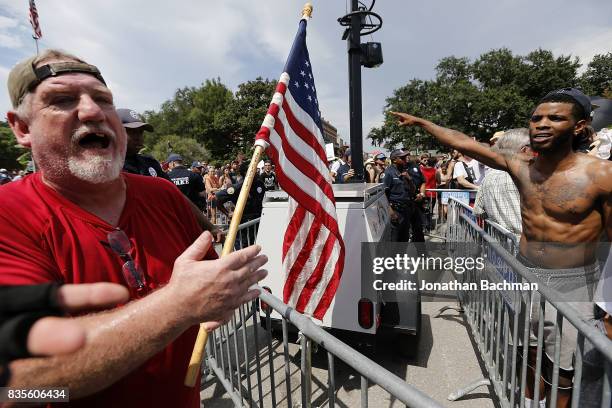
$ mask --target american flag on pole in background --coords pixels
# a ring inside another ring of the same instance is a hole
[[[333,190],[330,183],[323,138],[320,112],[312,69],[306,44],[306,34],[307,18],[302,18],[287,61],[266,116],[256,138],[256,143],[264,146],[275,164],[279,185],[289,194],[289,221],[284,237],[282,257],[285,276],[283,300],[298,311],[322,320],[337,290],[344,267],[345,248],[338,226]]]
[[[36,39],[40,39],[42,36],[42,34],[40,26],[38,19],[38,14],[34,0],[29,0],[29,19],[31,24],[34,31],[34,33],[33,37]]]

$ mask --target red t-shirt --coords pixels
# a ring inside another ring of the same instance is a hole
[[[115,282],[127,286],[122,270],[123,261],[110,249],[99,242],[107,240],[107,234],[114,229],[111,225],[74,204],[43,183],[39,172],[0,188],[0,284],[8,285],[41,283],[51,281],[71,283]],[[146,274],[147,284],[151,289],[164,285],[169,281],[175,259],[200,235],[201,230],[186,200],[173,184],[164,179],[123,173],[127,188],[126,202],[117,227],[124,231],[130,239],[132,246],[131,256]],[[137,369],[108,388],[89,397],[72,401],[68,406],[83,407],[199,407],[199,386],[192,388],[184,387],[183,382],[198,328],[192,327]],[[211,249],[206,258],[216,257],[216,253]]]
[[[425,178],[426,189],[436,189],[436,179],[435,177],[436,173],[436,169],[433,167],[428,167],[420,166],[420,170]],[[426,194],[427,197],[436,197],[436,192],[431,192],[427,191]]]

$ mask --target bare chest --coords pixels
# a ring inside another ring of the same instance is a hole
[[[554,173],[549,176],[544,176],[534,172],[526,173],[520,180],[521,199],[526,210],[530,210],[543,215],[547,215],[557,219],[569,222],[581,219],[589,215],[594,209],[598,196],[595,186],[589,176],[576,171]]]

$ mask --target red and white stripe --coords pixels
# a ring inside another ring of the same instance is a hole
[[[327,167],[323,140],[320,130],[313,119],[294,100],[288,88],[290,78],[287,73],[282,73],[266,117],[257,136],[256,144],[264,146],[275,164],[279,185],[289,194],[289,221],[283,244],[283,268],[285,275],[283,300],[298,311],[322,320],[338,288],[344,265],[345,248],[338,226],[334,197]]]
[[[30,0],[29,3],[29,20],[31,24],[34,31],[34,39],[38,39],[42,38],[42,34],[40,26],[38,19],[38,14],[34,0]]]

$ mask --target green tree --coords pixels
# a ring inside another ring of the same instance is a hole
[[[13,169],[22,168],[23,164],[19,160],[20,156],[24,155],[27,151],[18,145],[10,127],[7,122],[0,121],[0,168]]]
[[[413,79],[393,92],[392,96],[388,97],[384,109],[386,116],[383,126],[372,129],[368,137],[377,145],[384,145],[389,148],[403,146],[412,149],[431,149],[439,147],[437,142],[418,128],[399,128],[395,119],[388,115],[388,111],[402,111],[426,118],[441,125],[462,131],[483,141],[488,139],[497,130],[525,126],[531,109],[539,99],[551,90],[564,87],[575,86],[579,83],[578,70],[580,66],[578,59],[563,55],[556,57],[550,51],[538,49],[524,56],[514,55],[509,49],[501,48],[483,54],[472,63],[469,59],[452,56],[444,58],[437,64],[435,80]],[[607,59],[603,57],[590,72],[593,78],[604,78]]]
[[[176,90],[174,98],[163,103],[159,112],[148,111],[144,113],[145,119],[155,127],[154,132],[145,134],[145,144],[149,147],[157,144],[163,136],[172,134],[194,139],[204,144],[212,154],[223,154],[231,140],[231,131],[226,127],[218,129],[219,119],[232,102],[233,98],[232,92],[218,79],[206,80],[199,88],[189,87]]]
[[[159,138],[157,142],[151,149],[151,153],[157,160],[161,162],[165,161],[170,153],[176,153],[182,156],[186,165],[189,166],[191,162],[197,160],[199,161],[204,160],[208,161],[210,158],[210,153],[198,141],[193,138],[185,137],[177,135],[166,135]]]
[[[602,55],[595,55],[583,74],[580,79],[580,84],[588,95],[595,96],[608,96],[612,91],[612,52]]]
[[[273,95],[277,82],[259,77],[254,80],[243,83],[239,85],[234,98],[225,116],[218,118],[228,123],[236,126],[236,132],[233,138],[233,153],[247,152],[252,149],[256,134],[259,130],[266,114]]]
[[[573,87],[577,86],[578,82],[577,72],[580,66],[579,61],[577,57],[565,56],[554,57],[551,51],[539,49],[530,53],[523,59],[524,75],[520,75],[523,86],[523,94],[534,103],[548,93],[553,90],[565,87]]]
[[[148,111],[144,113],[145,120],[154,126],[155,132],[145,133],[145,147],[156,154],[167,154],[167,148],[162,147],[165,135],[176,135],[196,140],[204,146],[214,160],[226,161],[235,158],[239,152],[248,153],[252,148],[255,135],[260,127],[275,89],[276,82],[260,78],[239,85],[235,95],[218,79],[207,80],[199,87],[188,87],[177,90],[173,98],[163,103],[159,111]]]

